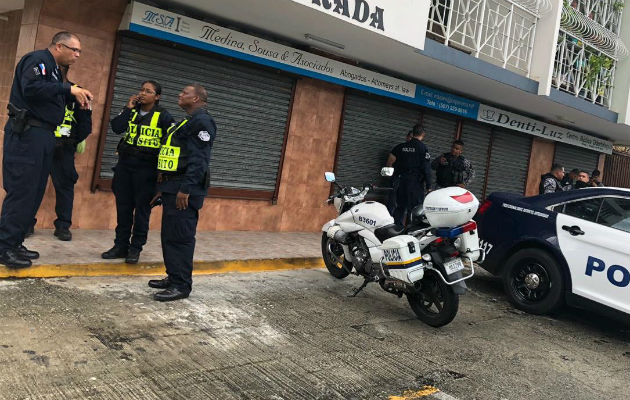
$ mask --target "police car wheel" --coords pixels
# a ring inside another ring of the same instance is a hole
[[[343,247],[332,239],[328,237],[326,231],[322,235],[322,256],[326,267],[332,276],[338,279],[342,279],[348,276],[352,268],[352,263],[345,260]],[[343,260],[343,264],[338,261],[339,260]]]
[[[459,302],[459,296],[454,292],[453,288],[442,281],[435,271],[427,270],[423,278],[420,282],[421,285],[417,293],[407,294],[407,298],[410,306],[416,315],[418,319],[431,326],[436,327],[441,327],[451,322],[457,314]]]
[[[533,248],[519,250],[507,260],[503,276],[503,282],[505,290],[513,304],[518,308],[531,314],[545,314],[553,312],[562,306],[564,285],[559,265],[553,257],[545,251]]]

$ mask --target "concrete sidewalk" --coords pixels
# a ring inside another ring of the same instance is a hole
[[[211,273],[237,271],[244,272],[266,270],[323,267],[320,247],[321,233],[283,232],[213,231],[211,232],[198,232],[195,253],[195,273]],[[40,252],[40,258],[29,268],[15,270],[0,266],[0,278],[13,277],[101,276],[110,275],[159,275],[164,274],[163,262],[159,231],[151,231],[146,245],[141,254],[140,261],[137,265],[125,264],[123,259],[111,260],[104,260],[99,255],[113,246],[114,230],[72,230],[73,240],[69,242],[63,242],[54,237],[52,230],[38,230],[24,243],[28,248]]]

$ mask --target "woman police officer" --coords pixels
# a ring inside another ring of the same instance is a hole
[[[126,263],[137,263],[143,246],[147,239],[151,209],[150,202],[156,191],[157,179],[157,162],[163,136],[174,122],[173,118],[165,109],[158,105],[161,93],[161,87],[156,81],[148,80],[143,82],[139,93],[131,96],[125,108],[111,122],[112,130],[118,134],[125,133],[117,148],[119,159],[114,171],[112,186],[116,201],[117,219],[116,233],[113,247],[101,255],[103,259],[125,258]]]

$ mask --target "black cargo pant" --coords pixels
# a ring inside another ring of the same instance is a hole
[[[47,129],[40,127],[31,127],[19,135],[12,132],[12,123],[10,119],[5,128],[3,155],[3,186],[7,194],[3,202],[0,218],[0,253],[16,247],[22,244],[26,232],[29,228],[42,201],[50,172],[52,163],[55,144],[55,137],[52,129]]]
[[[156,192],[157,178],[157,162],[140,159],[136,159],[131,156],[121,155],[119,161],[114,169],[114,175],[112,183],[112,190],[115,196],[117,215],[115,245],[124,249],[133,248],[141,251],[147,240],[151,209],[150,202]]]
[[[414,207],[422,204],[424,200],[424,182],[419,174],[407,174],[402,176],[401,175],[396,197],[397,203],[394,212],[394,220],[396,224],[401,225],[405,222],[405,216],[409,220],[409,216]]]
[[[52,182],[55,189],[56,197],[55,210],[57,217],[54,223],[56,229],[69,229],[71,225],[72,217],[74,194],[74,187],[78,179],[78,174],[75,167],[75,147],[68,143],[57,143],[54,152],[51,173]]]
[[[168,193],[162,193],[163,209],[161,233],[162,250],[167,274],[171,285],[188,294],[192,288],[193,258],[196,240],[195,238],[199,212],[202,207],[205,195],[189,195],[188,206],[185,210],[176,210],[176,194]]]

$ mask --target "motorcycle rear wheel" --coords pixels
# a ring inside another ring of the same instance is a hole
[[[457,314],[459,302],[459,296],[454,292],[453,288],[442,281],[435,271],[427,270],[421,282],[421,288],[415,294],[407,294],[407,298],[410,306],[416,315],[418,319],[431,326],[436,327],[441,327],[451,322]]]
[[[352,263],[345,260],[343,247],[332,239],[328,237],[326,231],[322,235],[321,247],[322,245],[322,256],[327,269],[332,276],[338,279],[342,279],[348,276],[352,268]],[[332,249],[335,256],[343,261],[343,264],[339,263],[330,253],[329,244]]]

